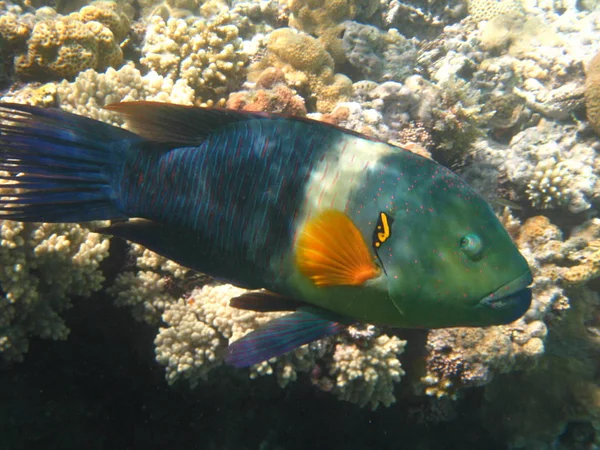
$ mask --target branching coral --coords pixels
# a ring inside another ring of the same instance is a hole
[[[535,127],[530,127],[514,136],[508,146],[498,145],[489,140],[481,140],[476,144],[477,151],[473,154],[474,160],[465,175],[469,178],[478,177],[477,173],[489,172],[491,167],[503,175],[503,189],[510,191],[512,200],[523,200],[538,208],[564,208],[573,213],[579,213],[591,208],[593,199],[597,198],[600,185],[597,181],[600,169],[594,148],[594,140],[589,137],[578,137],[575,126],[559,124],[543,120]],[[487,174],[488,181],[493,178]]]
[[[287,354],[253,366],[250,370],[250,378],[274,374],[281,388],[297,379],[299,372],[309,373],[313,384],[347,401],[374,408],[381,404],[388,406],[395,401],[394,386],[404,374],[398,357],[403,351],[405,343],[396,337],[383,335],[371,325],[364,328],[353,327],[339,336],[325,339],[303,346]],[[155,289],[150,289],[146,294],[146,302],[151,306],[145,310],[155,310],[164,308],[163,323],[155,340],[157,361],[166,366],[166,377],[170,384],[182,379],[188,381],[192,387],[206,379],[211,371],[223,364],[223,354],[228,343],[237,340],[249,332],[286,313],[260,313],[232,308],[228,305],[231,298],[244,294],[245,290],[229,285],[205,285],[174,301],[158,304],[149,297],[157,293]]]
[[[191,105],[194,98],[194,92],[183,79],[175,82],[170,78],[166,78],[152,71],[142,77],[141,73],[131,63],[118,70],[110,68],[104,73],[98,73],[91,69],[82,73],[71,83],[66,80],[57,85],[57,94],[61,108],[65,110],[117,125],[123,125],[123,118],[104,109],[103,106],[121,101],[148,100]]]
[[[142,52],[141,63],[161,75],[176,80],[183,80],[196,91],[197,103],[209,106],[215,105],[224,106],[228,93],[240,86],[245,74],[245,67],[248,57],[241,49],[242,40],[239,35],[240,16],[224,11],[211,19],[169,19],[165,22],[160,16],[154,16],[150,19]]]
[[[336,344],[329,372],[335,380],[333,391],[340,399],[351,402],[363,407],[369,404],[373,410],[381,404],[387,407],[395,402],[394,389],[394,384],[400,381],[405,373],[402,369],[398,356],[403,353],[406,342],[401,340],[395,336],[381,335],[372,332],[368,339],[359,339],[348,336],[342,336],[342,341]]]
[[[571,190],[570,188],[571,176],[568,166],[562,162],[558,162],[553,156],[544,160],[538,162],[534,169],[534,176],[529,182],[527,186],[526,192],[531,203],[535,208],[542,209],[550,209],[566,205],[571,201]]]
[[[108,254],[109,241],[107,237],[96,234],[79,225],[67,224],[46,224],[24,223],[0,220],[0,285],[3,293],[0,299],[0,356],[6,361],[21,360],[28,349],[29,340],[32,336],[47,339],[65,339],[69,331],[60,314],[71,306],[71,299],[75,296],[86,297],[99,290],[104,279],[98,265]],[[10,195],[10,189],[4,188],[0,193],[4,195]]]
[[[131,244],[129,258],[135,258],[135,271],[127,270],[118,274],[112,286],[108,289],[108,293],[114,296],[117,306],[131,306],[133,316],[138,320],[154,325],[158,324],[168,304],[174,304],[182,291],[177,289],[177,284],[184,284],[186,277],[190,272],[188,269],[153,252],[137,244]]]

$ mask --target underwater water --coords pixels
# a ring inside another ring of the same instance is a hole
[[[0,1],[0,416],[0,450],[73,449],[433,449],[596,449],[600,444],[600,158],[600,3],[595,0],[416,0],[203,0],[29,1]]]

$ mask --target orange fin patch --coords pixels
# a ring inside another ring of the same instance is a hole
[[[296,248],[296,263],[299,270],[302,274],[312,280],[315,285],[322,286],[350,285],[355,286],[361,285],[368,280],[379,276],[380,270],[375,263],[373,258],[361,233],[348,216],[340,211],[328,210],[321,213],[316,217],[308,221],[298,238]]]

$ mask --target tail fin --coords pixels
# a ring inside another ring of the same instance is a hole
[[[31,222],[80,222],[127,217],[118,207],[112,181],[115,177],[115,168],[118,163],[119,153],[112,144],[125,139],[139,141],[140,137],[127,131],[95,120],[53,109],[46,109],[25,105],[0,103],[0,219],[6,219]]]

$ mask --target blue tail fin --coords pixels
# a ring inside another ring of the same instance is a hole
[[[125,140],[140,141],[139,137],[127,131],[95,120],[53,109],[45,109],[24,105],[0,103],[0,172],[0,180],[4,180],[0,194],[0,219],[39,222],[79,222],[120,218],[127,216],[117,208],[113,187],[116,167],[119,156],[114,143]],[[5,192],[9,185],[14,185],[14,192]]]

